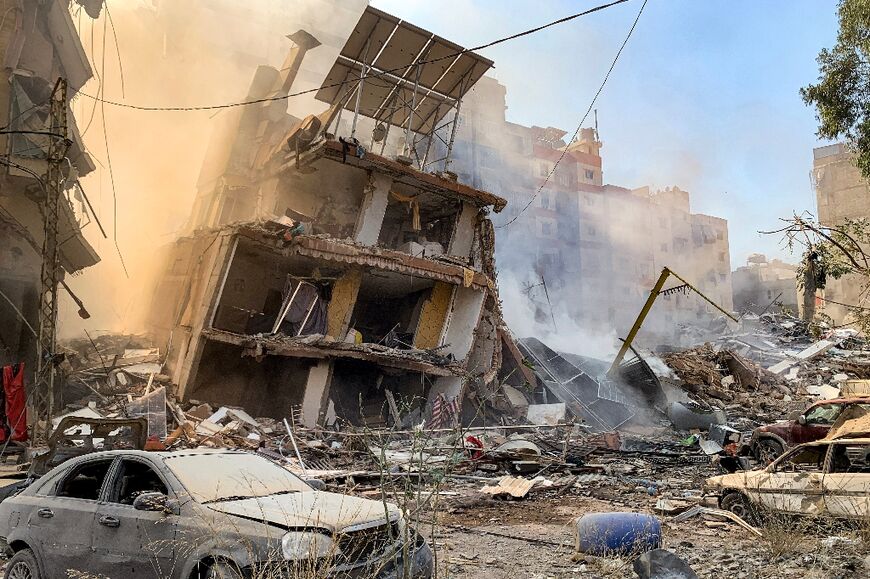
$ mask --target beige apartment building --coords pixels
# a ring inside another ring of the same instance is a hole
[[[663,267],[670,267],[727,310],[732,308],[731,272],[727,220],[691,212],[689,192],[673,186],[656,192],[648,187],[628,188],[605,183],[601,150],[604,146],[594,128],[583,128],[574,143],[565,143],[572,136],[562,129],[520,125],[506,120],[506,88],[493,78],[483,77],[465,99],[463,105],[452,167],[461,181],[496,193],[509,201],[506,210],[494,218],[498,238],[497,255],[500,272],[509,273],[529,288],[546,282],[547,295],[531,290],[529,296],[539,304],[541,322],[550,318],[550,303],[557,319],[566,315],[579,325],[594,331],[627,333]],[[679,335],[681,322],[704,327],[722,315],[697,296],[677,293],[659,298],[643,329],[651,337],[668,343]]]
[[[814,149],[812,178],[816,194],[818,219],[821,224],[827,226],[834,226],[842,223],[848,219],[870,218],[870,193],[867,182],[853,162],[853,158],[843,143],[835,144]],[[829,279],[825,289],[817,298],[817,312],[830,316],[836,324],[849,323],[849,309],[840,304],[856,305],[867,308],[869,301],[866,292],[862,292],[862,288],[866,286],[866,281],[858,276],[847,276],[838,280]]]

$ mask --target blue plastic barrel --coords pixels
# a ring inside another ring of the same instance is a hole
[[[597,556],[631,554],[638,555],[649,550],[659,548],[662,540],[661,523],[656,517],[647,514],[627,512],[609,512],[605,513],[587,513],[576,522],[577,538],[577,549],[581,552]]]

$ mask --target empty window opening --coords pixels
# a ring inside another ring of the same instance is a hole
[[[368,177],[365,171],[328,160],[318,160],[310,166],[315,170],[310,173],[291,172],[287,178],[280,183],[274,209],[276,216],[285,215],[304,224],[306,233],[315,234],[325,234],[342,239],[352,237],[359,213],[361,209]]]
[[[398,412],[400,423],[421,422],[426,400],[431,384],[430,378],[424,374],[382,367],[363,361],[341,359],[335,362],[330,389],[330,397],[335,405],[336,414],[355,425],[374,427],[391,426],[396,424],[394,412]],[[391,395],[395,406],[388,400]]]
[[[109,491],[108,502],[126,505],[132,505],[138,496],[145,493],[156,492],[167,495],[168,491],[163,481],[151,467],[139,461],[123,460],[118,475]]]
[[[417,256],[431,256],[442,255],[446,252],[454,233],[462,202],[430,194],[395,189],[391,191],[378,241],[380,246]]]
[[[351,328],[361,333],[363,343],[377,343],[401,349],[407,349],[414,346],[414,340],[424,303],[431,296],[435,281],[390,272],[378,271],[364,275],[351,318]]]
[[[105,477],[114,459],[106,459],[86,463],[75,468],[62,482],[56,496],[89,500],[98,500]]]
[[[343,268],[331,267],[313,259],[296,256],[287,257],[276,255],[266,248],[240,243],[226,278],[213,324],[214,328],[240,334],[271,334],[277,325],[277,332],[289,336],[317,334],[326,334],[328,310],[333,283],[343,274]]]
[[[254,417],[284,418],[291,415],[292,408],[302,403],[312,361],[308,359],[275,355],[268,355],[259,360],[246,354],[241,346],[208,341],[204,347],[201,363],[192,386],[185,396],[217,406],[233,406],[242,407]]]

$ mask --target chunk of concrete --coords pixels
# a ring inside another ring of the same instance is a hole
[[[529,405],[527,413],[527,418],[530,423],[537,425],[556,425],[560,422],[564,422],[566,418],[567,407],[565,403],[556,403],[554,404],[543,404]]]

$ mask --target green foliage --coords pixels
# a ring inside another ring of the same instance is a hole
[[[856,156],[856,162],[865,177],[870,178],[870,0],[840,0],[838,9],[839,29],[836,45],[831,49],[823,49],[817,58],[820,75],[817,84],[812,84],[800,90],[803,101],[816,107],[819,124],[817,135],[825,139],[845,139]]]

